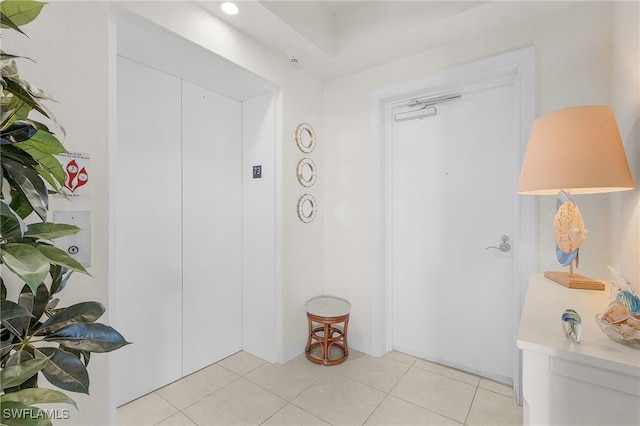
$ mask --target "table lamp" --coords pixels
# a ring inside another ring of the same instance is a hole
[[[573,199],[572,194],[602,193],[634,189],[634,184],[612,107],[601,105],[590,105],[563,109],[540,117],[534,121],[519,178],[518,193],[523,194],[558,195],[554,229],[557,257],[562,266],[569,266],[569,272],[546,271],[545,277],[570,288],[604,290],[604,283],[575,273],[572,268],[579,265],[579,253],[586,236],[581,215]]]

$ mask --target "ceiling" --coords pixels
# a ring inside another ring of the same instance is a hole
[[[295,65],[315,74],[323,81],[331,80],[404,57],[419,53],[485,31],[497,31],[517,25],[523,21],[553,13],[576,4],[575,1],[443,1],[423,0],[401,1],[365,0],[346,1],[316,0],[290,0],[286,1],[264,0],[242,0],[234,2],[240,7],[240,13],[230,17],[220,10],[221,1],[194,1],[211,13],[252,37],[290,63],[292,56],[298,60]]]

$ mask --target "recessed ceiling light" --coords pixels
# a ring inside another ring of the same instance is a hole
[[[225,2],[220,5],[222,11],[226,14],[231,15],[235,15],[239,13],[239,9],[237,5],[231,2]]]

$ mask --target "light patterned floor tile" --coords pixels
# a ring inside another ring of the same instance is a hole
[[[412,366],[405,375],[389,394],[462,423],[466,418],[476,390],[475,386],[429,371]]]
[[[120,426],[139,426],[154,425],[170,417],[179,411],[162,397],[155,393],[150,393],[118,408],[117,413],[117,424]]]
[[[263,360],[246,352],[242,351],[233,355],[218,362],[217,364],[230,370],[241,376],[242,376],[257,368],[266,362]]]
[[[176,407],[181,410],[198,401],[226,385],[237,379],[239,376],[231,371],[216,364],[214,364],[160,389],[156,392]]]
[[[479,382],[479,377],[475,375],[468,373],[455,369],[447,367],[443,365],[420,359],[417,359],[413,366],[419,368],[446,376],[472,385],[477,386]]]
[[[472,426],[490,425],[495,426],[517,426],[523,424],[523,412],[522,407],[518,406],[514,399],[485,389],[478,389],[467,420],[467,425]]]
[[[349,357],[345,362],[331,367],[331,371],[336,374],[340,374],[346,376],[382,391],[388,393],[406,372],[410,366],[390,358],[381,357],[381,358],[372,357],[356,351],[351,351]]]
[[[199,425],[257,425],[262,423],[286,405],[286,401],[267,391],[243,378],[241,378],[215,392],[207,397],[185,409],[183,413]]]
[[[365,424],[368,426],[456,426],[461,426],[462,424],[450,419],[392,396],[388,396],[375,411]]]
[[[289,404],[284,407],[273,416],[261,425],[263,426],[330,426],[330,424],[307,412],[292,404]]]
[[[390,358],[403,363],[411,365],[416,361],[416,358],[410,355],[405,354],[394,350],[390,352],[385,355],[386,358]]]
[[[152,425],[171,426],[252,425],[279,426],[374,425],[395,426],[426,425],[459,426],[466,421],[468,426],[522,425],[522,408],[516,405],[513,389],[509,386],[394,351],[381,358],[372,357],[353,350],[346,362],[335,366],[322,366],[309,362],[303,354],[284,365],[271,364],[247,353],[241,352],[117,409],[117,424],[121,426],[141,426]]]
[[[334,373],[329,373],[324,376],[307,390],[293,400],[295,405],[334,425],[362,425],[385,397],[384,393],[354,380]]]
[[[325,367],[311,362],[302,354],[284,365],[266,363],[244,376],[249,380],[272,392],[288,401],[290,401],[330,371]]]
[[[157,426],[198,426],[183,414],[180,412],[163,421],[157,424]]]
[[[511,398],[515,398],[515,393],[512,387],[508,385],[497,382],[489,379],[481,378],[479,385],[480,388],[489,390],[503,395]]]

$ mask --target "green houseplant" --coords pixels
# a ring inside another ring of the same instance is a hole
[[[64,130],[42,102],[53,100],[44,92],[20,78],[16,61],[27,59],[1,50],[2,74],[1,126],[0,235],[0,265],[2,272],[0,279],[0,400],[3,425],[51,425],[49,412],[35,405],[50,403],[64,403],[76,406],[75,402],[63,392],[37,386],[42,375],[54,386],[64,391],[89,393],[88,366],[92,352],[110,352],[129,343],[112,327],[96,322],[106,310],[101,303],[88,301],[61,308],[58,297],[65,288],[73,272],[89,274],[82,265],[52,243],[54,239],[78,233],[80,229],[72,225],[47,222],[49,194],[55,192],[63,194],[65,173],[55,155],[67,152],[49,125],[64,135]],[[0,17],[3,30],[14,30],[26,35],[20,28],[37,17],[45,4],[37,1],[5,1],[0,2]],[[23,284],[16,301],[8,300],[8,274],[12,276],[10,282]]]

